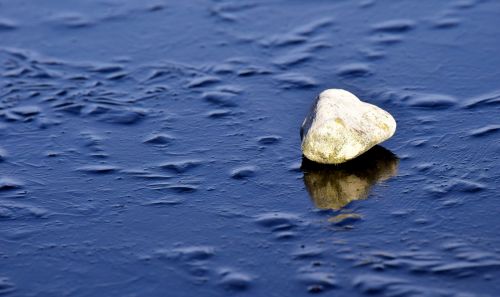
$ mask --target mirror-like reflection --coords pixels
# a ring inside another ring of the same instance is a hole
[[[390,151],[380,146],[375,146],[364,154],[355,159],[339,165],[326,165],[315,163],[303,157],[301,168],[304,174],[304,182],[308,192],[316,207],[322,209],[332,209],[336,210],[340,209],[352,201],[367,198],[371,187],[376,183],[386,180],[397,174],[399,159]]]

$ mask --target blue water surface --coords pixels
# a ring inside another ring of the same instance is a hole
[[[414,1],[333,1],[265,0],[126,1],[0,0],[0,296],[307,296],[318,293],[330,296],[500,296],[499,186],[500,182],[500,83],[500,2],[492,0]],[[392,113],[399,125],[395,136],[354,162],[339,167],[320,167],[301,159],[299,128],[317,94],[327,88],[344,88]]]

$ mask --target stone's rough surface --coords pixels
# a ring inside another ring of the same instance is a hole
[[[394,119],[389,113],[374,105],[363,102],[350,92],[339,89],[330,89],[322,92],[319,96],[310,113],[303,122],[301,131],[302,143],[302,151],[305,157],[316,162],[326,164],[339,164],[361,155],[372,147],[388,139],[395,133],[396,123]]]

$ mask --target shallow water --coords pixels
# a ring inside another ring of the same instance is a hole
[[[499,3],[495,1],[300,1],[48,1],[0,1],[0,296],[230,296],[302,296],[324,292],[341,296],[497,296],[500,291],[500,246],[498,209],[500,134],[498,115],[500,104]],[[360,97],[391,112],[399,123],[396,135],[360,162],[337,168],[317,168],[301,161],[299,127],[319,91],[331,87],[348,89]]]

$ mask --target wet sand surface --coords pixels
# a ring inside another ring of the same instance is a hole
[[[500,3],[496,1],[207,1],[47,1],[0,1],[0,296],[235,296],[308,296],[315,293],[339,296],[498,296],[500,289],[500,242],[499,219],[500,149],[500,54]],[[301,160],[299,128],[318,92],[331,87],[348,89],[362,99],[389,111],[398,121],[397,135],[356,162],[327,168]]]

